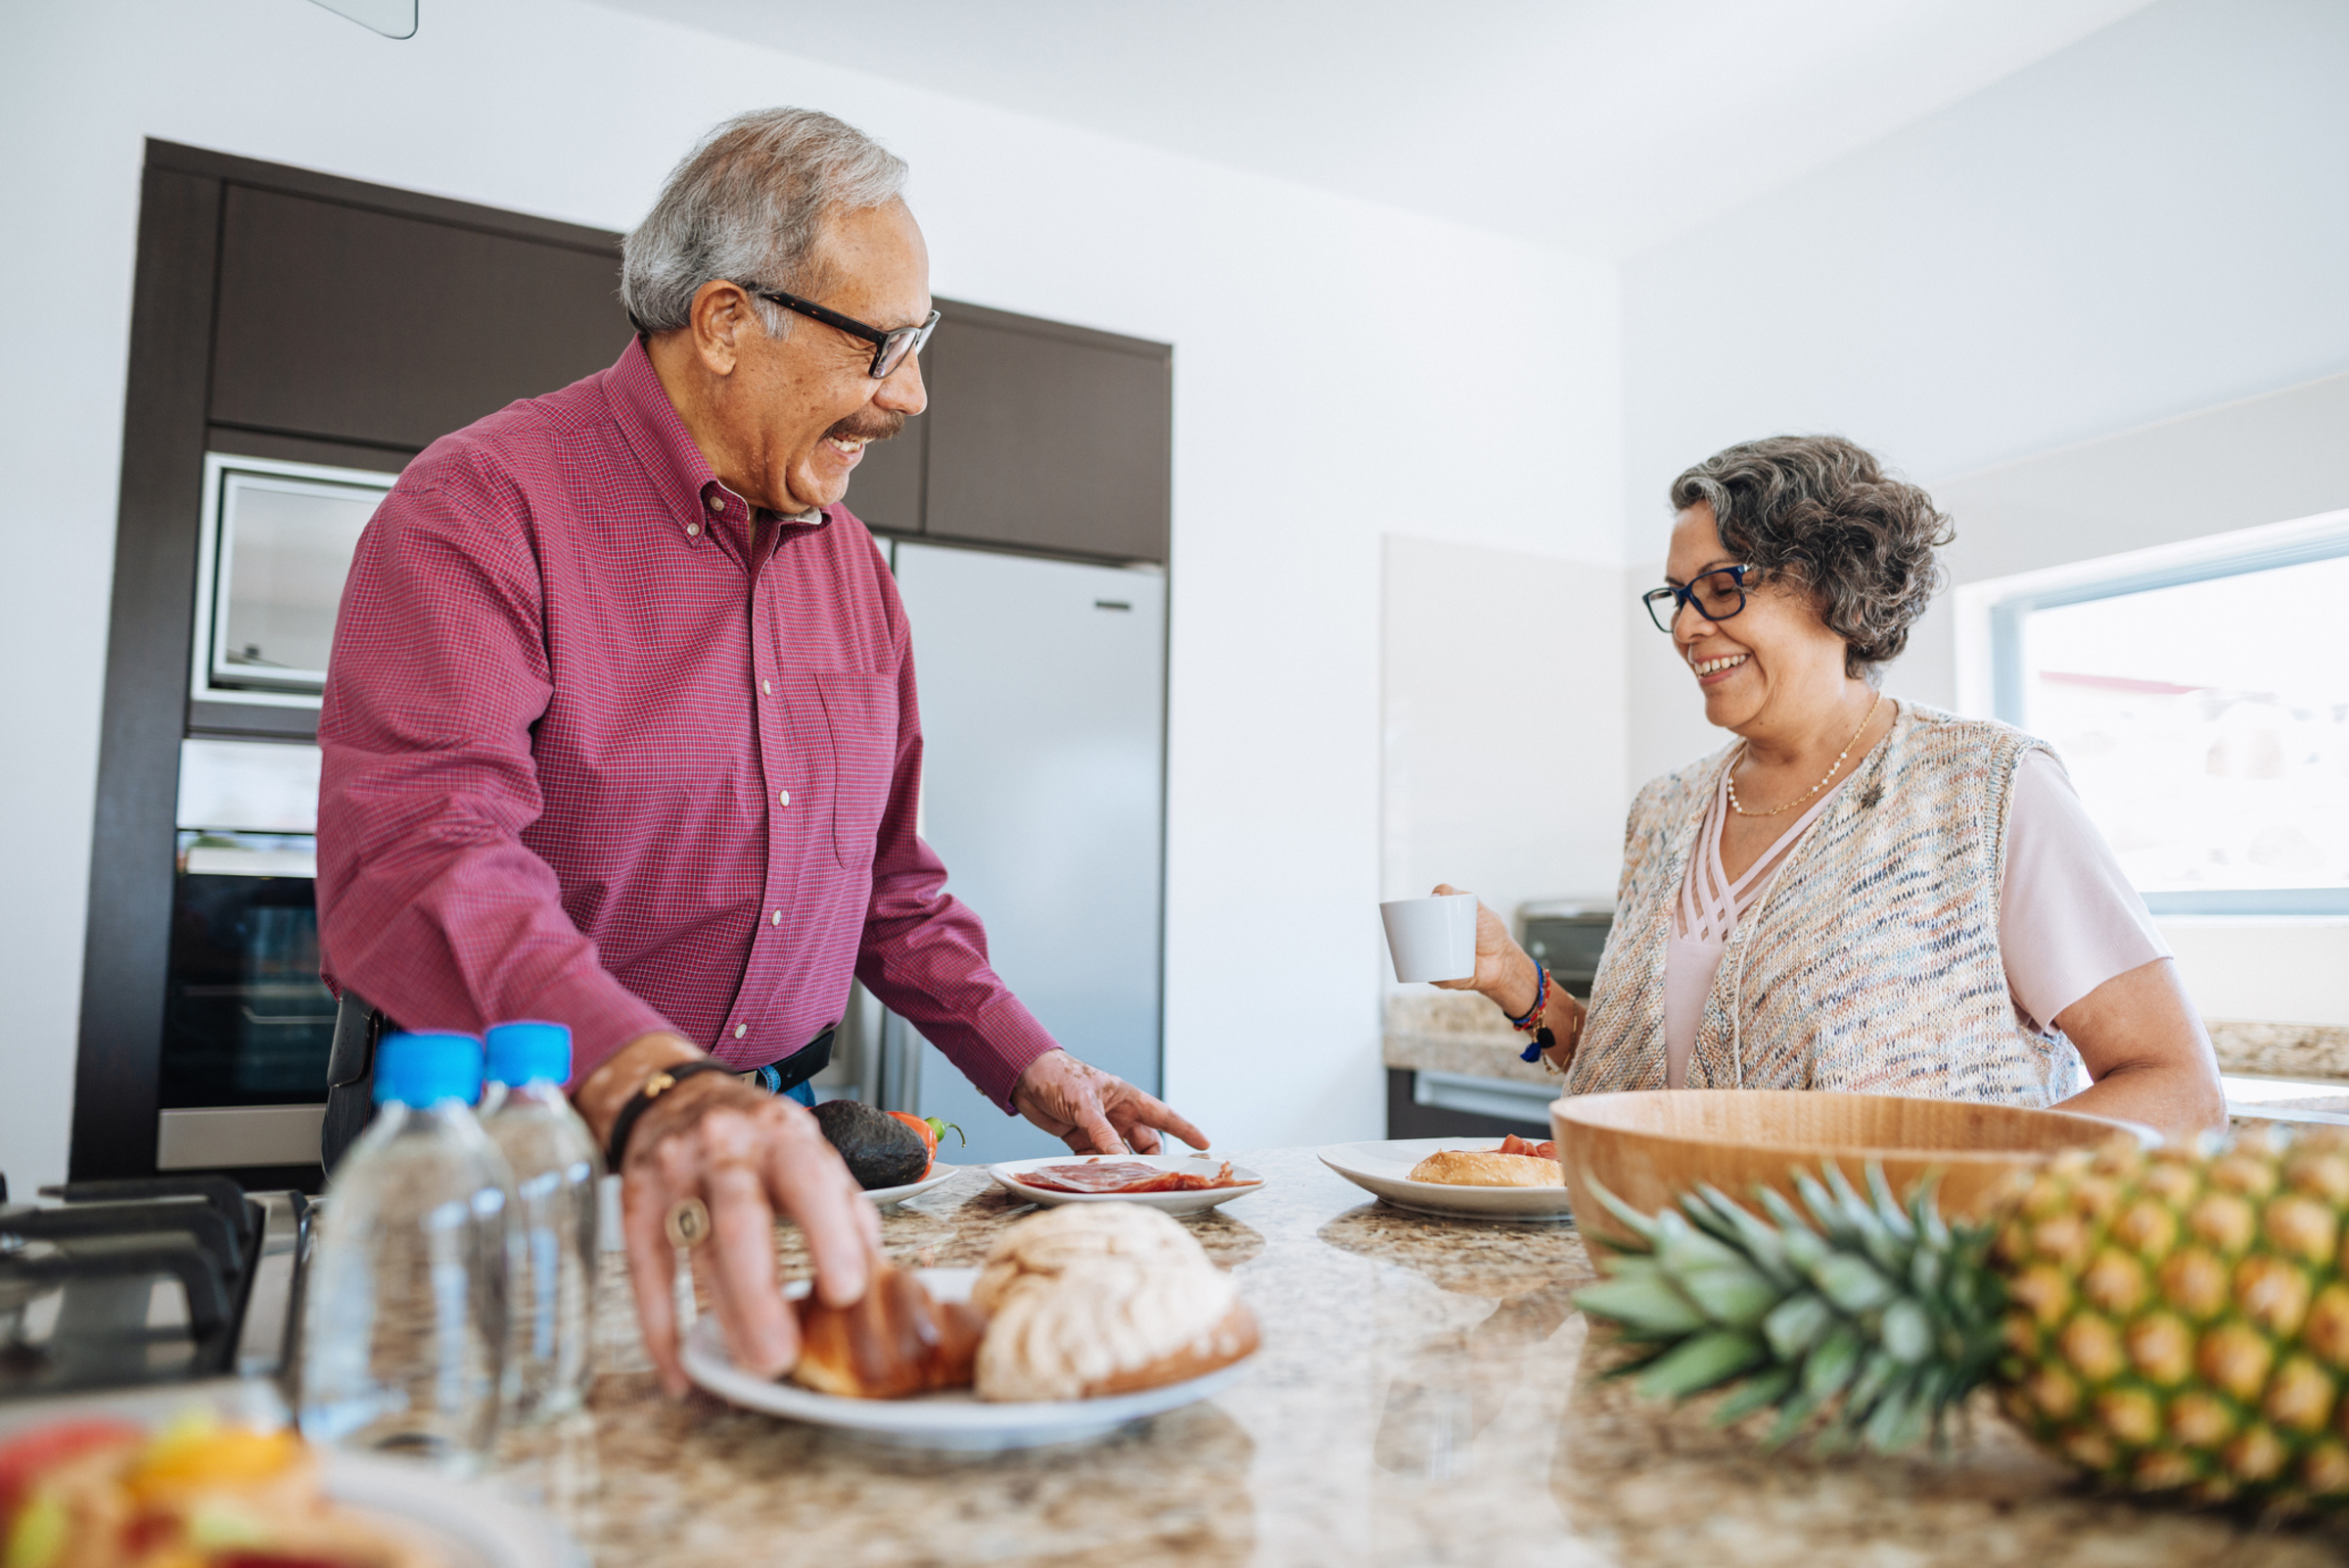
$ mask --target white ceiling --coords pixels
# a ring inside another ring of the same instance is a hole
[[[626,10],[1193,156],[1597,255],[1631,255],[1971,94],[2146,4],[2147,0],[888,0],[884,6],[845,9],[834,0],[604,0]]]

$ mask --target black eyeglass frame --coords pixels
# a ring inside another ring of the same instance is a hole
[[[934,308],[922,325],[889,330],[879,329],[793,294],[737,282],[747,293],[875,345],[875,352],[868,372],[873,379],[886,379],[909,357],[919,353],[941,319],[941,312]]]
[[[1670,634],[1681,610],[1685,607],[1698,590],[1698,585],[1715,576],[1727,576],[1737,597],[1737,607],[1725,613],[1714,614],[1699,607],[1699,613],[1709,621],[1718,622],[1728,620],[1742,612],[1746,603],[1746,574],[1757,570],[1749,564],[1719,568],[1700,574],[1684,586],[1666,585],[1641,594],[1641,601],[1659,630]],[[1660,612],[1660,606],[1669,599],[1672,607],[1668,613]]]

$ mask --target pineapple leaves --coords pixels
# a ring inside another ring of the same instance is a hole
[[[1617,1322],[1629,1337],[1641,1339],[1680,1338],[1711,1327],[1703,1313],[1659,1275],[1619,1275],[1576,1294],[1576,1305],[1588,1313]]]
[[[1755,1336],[1715,1329],[1687,1339],[1644,1366],[1635,1386],[1648,1397],[1681,1399],[1717,1386],[1755,1366],[1767,1357],[1767,1350]]]
[[[1817,1344],[1835,1320],[1835,1313],[1817,1293],[1806,1292],[1785,1299],[1764,1320],[1764,1331],[1773,1351],[1782,1360],[1797,1361]]]
[[[1897,1452],[1939,1430],[1946,1412],[1988,1376],[1999,1355],[2004,1289],[1989,1266],[1990,1226],[1943,1222],[1929,1177],[1904,1203],[1872,1163],[1859,1188],[1830,1161],[1816,1176],[1797,1172],[1790,1182],[1800,1205],[1771,1187],[1757,1187],[1751,1207],[1704,1184],[1652,1217],[1640,1216],[1603,1189],[1592,1195],[1639,1237],[1606,1260],[1607,1279],[1578,1294],[1577,1305],[1648,1351],[1606,1375],[1634,1378],[1643,1395],[1679,1400],[1728,1385],[1714,1419],[1727,1424],[1770,1408],[1778,1412],[1765,1443],[1780,1446],[1817,1418],[1819,1450]]]

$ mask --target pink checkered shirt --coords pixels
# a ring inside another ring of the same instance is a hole
[[[317,894],[324,970],[407,1027],[476,1030],[508,1018],[558,1020],[575,1031],[575,1082],[630,1039],[668,1026],[742,1068],[785,1058],[842,1017],[852,974],[946,1053],[991,1100],[1006,1106],[1017,1075],[1055,1042],[990,967],[981,921],[945,891],[945,867],[913,831],[922,747],[907,625],[890,575],[865,528],[840,505],[806,521],[760,517],[719,484],[666,395],[639,342],[615,366],[554,393],[514,404],[435,443],[409,464],[363,532],[342,601],[323,709]]]

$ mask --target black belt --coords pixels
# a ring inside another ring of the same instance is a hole
[[[787,1093],[824,1070],[830,1064],[837,1025],[826,1029],[805,1047],[780,1061],[743,1072],[742,1079],[776,1094]]]

